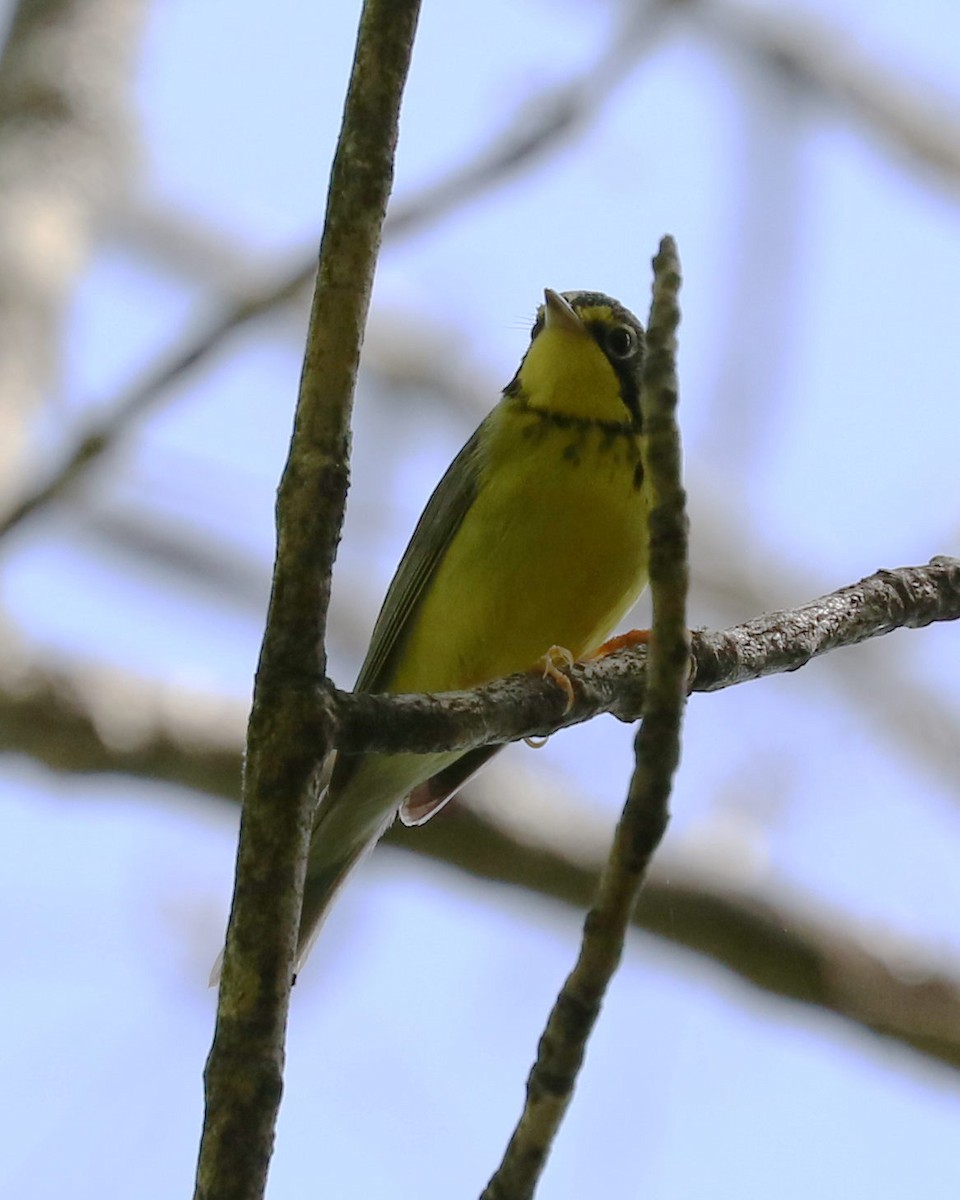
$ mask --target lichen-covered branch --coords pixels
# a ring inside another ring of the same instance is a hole
[[[68,664],[37,652],[0,627],[0,750],[27,754],[55,770],[119,772],[167,780],[233,799],[239,775],[239,758],[235,738],[237,714],[227,701],[135,679],[113,668]],[[529,735],[548,734],[607,712],[629,722],[641,711],[646,682],[646,652],[638,648],[570,668],[576,692],[570,713],[564,713],[565,696],[539,673],[513,676],[471,691],[418,696],[336,694],[337,744],[351,751],[410,749],[423,752],[518,740]],[[814,658],[892,632],[960,618],[960,560],[940,556],[927,565],[885,570],[797,608],[764,615],[724,631],[694,631],[691,636],[691,692],[709,692],[801,668]],[[207,734],[213,716],[219,732],[223,713],[223,759],[208,758],[222,737]],[[196,759],[188,730],[195,729]]]
[[[351,751],[463,749],[551,733],[607,712],[625,721],[635,721],[642,712],[647,682],[647,652],[642,646],[570,668],[576,696],[570,711],[565,711],[566,695],[539,675],[515,675],[471,691],[421,696],[358,695],[337,692],[338,745]],[[690,692],[708,692],[800,668],[818,656],[892,632],[960,618],[960,559],[940,556],[926,565],[879,571],[869,577],[792,610],[766,614],[725,631],[692,632]]]

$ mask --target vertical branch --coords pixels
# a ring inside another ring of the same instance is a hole
[[[3,499],[28,477],[24,455],[29,420],[57,380],[61,317],[73,283],[86,258],[98,216],[126,185],[132,138],[129,92],[146,0],[18,0],[0,57],[0,398],[0,490]]]
[[[332,743],[332,717],[315,699],[326,668],[324,642],[332,565],[341,529],[348,475],[349,425],[359,351],[392,176],[400,106],[418,15],[418,0],[365,0],[338,146],[332,169],[318,274],[292,440],[277,501],[277,550],[271,598],[249,722],[238,862],[214,1039],[205,1072],[206,1107],[196,1183],[197,1200],[254,1200],[263,1196],[281,1093],[285,1034],[306,859],[319,767]]]
[[[644,429],[644,470],[650,493],[650,578],[654,614],[643,722],[636,739],[636,766],[596,901],[586,918],[579,958],[563,986],[548,1019],[528,1081],[524,1110],[500,1164],[480,1200],[527,1200],[532,1196],[572,1094],[606,990],[621,959],[626,931],[651,858],[665,830],[672,777],[679,759],[679,739],[689,665],[689,637],[686,626],[687,554],[685,499],[681,481],[680,441],[676,422],[677,384],[675,359],[680,273],[674,240],[664,237],[654,264],[655,275],[641,397]]]

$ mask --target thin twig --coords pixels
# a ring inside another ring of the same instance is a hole
[[[318,274],[290,452],[281,481],[277,509],[278,541],[272,592],[248,731],[240,838],[233,905],[229,922],[215,1034],[205,1073],[206,1109],[196,1183],[196,1200],[259,1200],[265,1188],[282,1086],[285,1033],[318,766],[330,745],[331,721],[318,713],[303,678],[323,676],[326,666],[324,644],[332,568],[342,523],[347,483],[350,415],[360,347],[393,170],[401,98],[408,69],[419,8],[418,0],[366,0],[330,184]]]
[[[580,954],[550,1014],[527,1085],[525,1107],[501,1163],[482,1195],[484,1200],[527,1200],[532,1196],[572,1094],[604,996],[622,956],[626,933],[651,857],[666,828],[668,799],[679,756],[679,740],[689,663],[686,600],[688,580],[685,500],[680,477],[680,443],[675,417],[677,386],[675,362],[680,276],[674,241],[665,237],[655,262],[654,295],[647,334],[647,353],[641,398],[644,427],[644,473],[650,492],[650,578],[653,601],[653,629],[643,721],[636,740],[636,766],[597,899],[586,918]]]

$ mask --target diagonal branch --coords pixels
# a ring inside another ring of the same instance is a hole
[[[642,711],[646,690],[646,650],[623,651],[593,662],[576,664],[570,671],[575,687],[575,702],[565,713],[566,694],[538,675],[518,674],[471,691],[421,696],[362,695],[338,692],[335,698],[339,721],[337,745],[352,752],[374,749],[383,751],[461,749],[549,734],[607,712],[625,721],[635,721]],[[926,565],[879,571],[860,581],[792,610],[767,614],[722,632],[695,631],[691,638],[691,692],[710,692],[766,676],[797,670],[818,656],[905,628],[920,628],[932,623],[960,619],[960,559],[939,556]]]
[[[106,406],[106,414],[91,420],[57,466],[22,496],[0,518],[0,539],[17,528],[34,513],[65,494],[112,448],[135,422],[150,411],[199,366],[208,360],[221,347],[228,336],[279,307],[300,297],[316,272],[315,258],[309,264],[277,282],[265,283],[249,291],[207,324],[184,345],[155,363]]]
[[[503,183],[563,145],[572,134],[586,127],[607,101],[659,29],[661,6],[657,4],[630,16],[621,30],[586,71],[563,86],[527,100],[502,133],[476,156],[418,194],[394,204],[383,228],[384,240],[408,236]],[[113,400],[102,406],[105,414],[92,420],[57,465],[0,517],[0,540],[38,510],[67,493],[89,468],[113,448],[139,418],[156,406],[182,380],[210,359],[234,332],[301,298],[316,274],[316,259],[312,250],[278,279],[266,280],[237,297],[186,342],[157,361]]]
[[[821,683],[845,693],[861,721],[873,726],[886,744],[913,759],[913,765],[953,792],[960,773],[960,708],[930,679],[923,681],[918,675],[920,667],[911,639],[901,638],[893,645],[874,644],[865,654],[830,656],[823,661],[830,667],[830,679],[822,672]],[[771,587],[781,596],[811,594],[807,574],[778,557],[778,550],[751,529],[745,537],[742,519],[716,489],[710,489],[697,506],[696,527],[701,546],[707,550],[693,569],[692,589],[704,607],[719,614],[730,613],[740,619],[745,612],[762,612],[768,609]]]
[[[696,5],[698,21],[716,36],[761,59],[861,121],[863,126],[922,166],[933,171],[952,189],[960,175],[960,119],[956,96],[936,88],[931,81],[914,82],[897,75],[890,62],[871,61],[857,45],[834,26],[791,10],[788,15],[751,6],[712,3]]]
[[[107,669],[53,664],[0,631],[0,750],[27,753],[56,770],[115,771],[169,780],[232,799],[239,772],[235,738],[238,718],[227,702],[137,681]],[[645,652],[639,648],[571,667],[576,697],[569,713],[564,713],[565,695],[538,675],[516,675],[470,691],[420,696],[335,694],[339,745],[350,751],[411,749],[420,752],[514,741],[527,736],[546,735],[606,712],[630,722],[642,708],[645,685]],[[901,629],[960,619],[960,560],[940,556],[927,565],[883,571],[798,608],[762,616],[724,631],[696,631],[691,635],[692,692],[710,692],[799,668],[817,656]],[[211,771],[201,763],[213,744],[222,748],[223,758]],[[191,758],[189,728],[197,729],[198,762]],[[97,699],[115,693],[119,699],[103,713]],[[229,710],[230,719],[221,722],[218,713]]]
[[[235,736],[239,719],[228,702],[134,680],[106,669],[53,664],[17,641],[8,631],[0,631],[0,749],[29,754],[57,771],[116,771],[171,781],[233,799],[240,766]],[[336,695],[338,744],[351,751],[409,747],[421,752],[445,748],[463,748],[548,734],[607,712],[629,722],[642,707],[645,683],[645,654],[641,648],[571,668],[576,697],[569,713],[563,713],[565,695],[538,675],[517,675],[471,691],[422,696]],[[698,631],[691,634],[692,692],[708,692],[800,668],[815,657],[901,629],[960,619],[960,560],[938,556],[929,565],[886,570],[797,608],[763,616],[724,631]],[[201,750],[192,755],[190,728]],[[214,746],[221,759],[206,761]],[[116,704],[104,703],[115,692]]]
[[[802,896],[740,889],[705,877],[674,854],[667,867],[652,866],[632,919],[632,926],[711,960],[764,993],[821,1010],[950,1067],[960,1070],[960,964],[945,965],[939,954],[893,936],[886,930],[859,927],[846,913],[829,909]],[[580,825],[562,831],[555,820],[548,843],[516,838],[491,817],[462,803],[452,805],[439,818],[418,829],[394,828],[385,840],[408,850],[459,868],[475,876],[553,897],[581,912],[592,900],[602,862],[591,852],[585,855]]]

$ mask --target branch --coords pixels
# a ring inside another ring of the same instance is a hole
[[[668,865],[651,868],[632,918],[632,926],[709,959],[766,994],[821,1009],[956,1070],[960,1069],[960,970],[949,973],[939,953],[893,937],[889,930],[857,926],[848,915],[803,898],[737,889],[708,879],[673,854]],[[435,820],[418,829],[393,828],[386,841],[477,876],[552,897],[582,912],[594,895],[601,862],[592,851],[584,853],[584,831],[579,823],[564,831],[554,814],[549,843],[532,841],[526,829],[522,841],[489,816],[457,802]]]
[[[530,1200],[569,1103],[603,999],[622,957],[627,928],[652,857],[666,829],[672,780],[680,756],[680,736],[689,662],[686,605],[688,579],[685,498],[681,481],[680,437],[675,417],[677,400],[676,343],[680,273],[674,240],[664,237],[654,264],[655,276],[641,394],[644,484],[650,500],[649,533],[650,582],[653,599],[653,625],[649,659],[649,682],[641,726],[636,739],[636,766],[595,902],[586,917],[580,953],[550,1013],[527,1084],[525,1107],[500,1165],[482,1194],[482,1200]]]
[[[208,735],[202,722],[198,728],[196,758],[186,729],[198,721],[197,706],[203,714],[230,707],[224,702],[171,687],[160,688],[102,668],[60,667],[27,650],[5,633],[0,640],[0,750],[27,753],[57,771],[113,771],[162,779],[233,799],[240,761],[235,741],[224,734],[222,763],[204,763],[212,741],[219,746],[222,738]],[[539,675],[516,675],[470,691],[421,696],[335,694],[339,745],[350,752],[457,749],[547,735],[605,712],[630,722],[642,708],[645,685],[645,652],[640,648],[570,668],[576,695],[570,713],[563,713],[565,695]],[[798,608],[762,616],[725,631],[696,631],[691,637],[692,692],[717,690],[800,668],[815,657],[901,629],[960,619],[960,560],[940,556],[926,566],[888,569]],[[116,702],[107,706],[118,722],[119,734],[103,728],[96,700],[120,689]]]
[[[788,73],[814,92],[848,110],[883,139],[942,177],[953,188],[960,177],[960,124],[955,96],[936,90],[928,79],[919,85],[896,77],[890,63],[871,62],[835,27],[791,12],[788,16],[763,14],[758,8],[713,3],[697,5],[697,20],[712,32],[768,62],[781,72]]]
[[[418,696],[363,695],[337,692],[334,697],[339,721],[337,745],[350,753],[368,750],[430,752],[514,741],[527,736],[544,736],[607,712],[626,722],[639,718],[646,694],[647,652],[640,648],[618,652],[600,660],[576,664],[570,671],[576,696],[570,711],[564,712],[565,694],[539,674],[517,674],[471,691]],[[923,566],[884,570],[795,609],[767,614],[722,632],[695,631],[691,636],[692,671],[689,687],[691,692],[710,692],[766,676],[793,671],[826,653],[892,632],[960,618],[960,559],[940,556]]]
[[[565,85],[527,99],[502,133],[468,162],[414,196],[395,204],[383,227],[384,239],[407,236],[514,177],[520,170],[561,147],[572,133],[583,128],[601,109],[655,34],[662,16],[660,3],[631,16],[590,68]],[[316,260],[312,251],[278,279],[264,281],[236,298],[186,343],[162,357],[122,393],[101,407],[106,415],[93,420],[44,480],[21,497],[0,520],[1,539],[35,512],[67,493],[88,470],[119,442],[135,421],[153,408],[178,383],[214,355],[234,332],[299,299],[316,274]]]
[[[814,909],[804,900],[736,891],[699,877],[679,859],[672,859],[668,870],[651,872],[633,920],[634,926],[707,957],[768,994],[820,1008],[954,1068],[960,1068],[960,976],[948,974],[940,956],[913,946],[891,953],[889,936],[853,928],[848,914]],[[239,798],[244,712],[241,704],[166,684],[161,686],[101,667],[63,667],[59,659],[48,661],[4,631],[0,635],[0,751],[28,755],[54,771],[78,773],[110,772],[163,781],[235,802]],[[566,805],[551,789],[549,840],[543,822],[530,818],[517,830],[530,796],[510,800],[506,817],[457,801],[427,825],[413,830],[395,825],[386,841],[487,880],[551,897],[582,912],[591,899],[602,862],[596,847],[606,838],[603,820]],[[483,777],[470,794],[482,795]]]
[[[79,774],[112,773],[168,782],[236,802],[239,798],[246,704],[167,683],[157,684],[102,665],[74,664],[65,669],[60,660],[37,653],[0,625],[0,752],[27,755],[54,771]]]
[[[255,1200],[264,1194],[282,1086],[285,1034],[309,838],[316,801],[318,768],[331,744],[332,723],[300,681],[326,669],[324,644],[332,567],[342,524],[347,484],[350,415],[360,348],[393,169],[401,98],[408,70],[419,8],[418,0],[365,0],[341,131],[331,174],[323,238],[292,441],[280,485],[277,507],[277,549],[272,592],[249,722],[235,890],[226,943],[215,1034],[205,1073],[206,1111],[197,1172],[196,1200]]]
[[[269,282],[247,292],[219,316],[213,319],[183,346],[161,358],[106,406],[106,415],[90,421],[60,462],[43,480],[24,495],[0,519],[0,538],[5,537],[34,513],[67,493],[91,466],[103,458],[138,419],[150,411],[181,381],[217,351],[229,335],[286,303],[298,298],[315,275],[316,263],[312,258],[309,267],[300,269],[278,282]]]
[[[74,280],[87,255],[97,218],[123,188],[130,161],[130,131],[125,115],[144,0],[21,0],[4,6],[1,22],[6,38],[0,57],[0,412],[0,475],[4,504],[13,485],[28,478],[23,460],[28,420],[57,383],[61,318]]]

